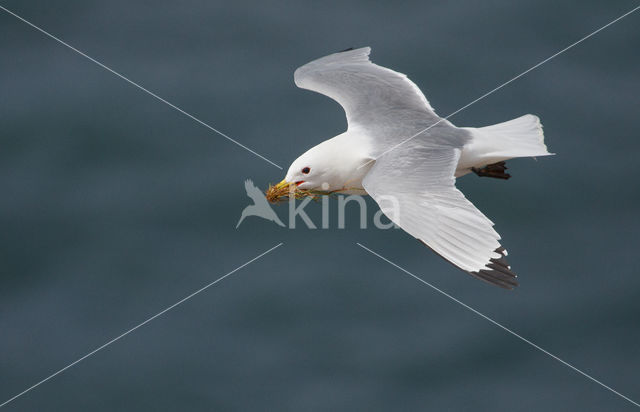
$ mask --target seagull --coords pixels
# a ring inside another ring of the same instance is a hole
[[[328,96],[341,105],[349,123],[346,131],[313,147],[293,161],[283,181],[271,188],[275,190],[355,194],[369,194],[389,219],[452,264],[479,279],[506,289],[512,289],[518,285],[515,274],[505,259],[507,251],[499,242],[500,236],[493,228],[493,223],[468,200],[455,186],[456,178],[470,174],[508,180],[505,161],[513,158],[551,155],[547,150],[539,117],[530,114],[505,122],[485,127],[456,127],[446,119],[439,117],[418,87],[403,74],[372,63],[369,58],[371,48],[365,47],[332,54],[309,63],[295,70],[294,78],[296,86]]]
[[[275,212],[271,207],[260,189],[254,185],[251,180],[247,179],[245,182],[245,189],[248,197],[252,199],[255,204],[245,207],[242,212],[241,216],[236,226],[236,230],[247,216],[257,216],[274,222],[280,226],[285,227],[284,223],[279,218]]]

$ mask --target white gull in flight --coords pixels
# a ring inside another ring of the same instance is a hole
[[[296,86],[323,94],[337,101],[345,111],[348,123],[347,131],[321,143],[304,153],[292,163],[283,181],[271,188],[271,200],[278,199],[276,194],[292,190],[302,193],[332,192],[368,194],[378,203],[382,211],[397,225],[457,267],[480,279],[507,289],[517,286],[516,277],[505,259],[506,251],[499,243],[500,236],[493,228],[493,222],[477,209],[455,186],[456,178],[472,172],[480,176],[508,179],[504,161],[512,158],[548,155],[539,118],[530,114],[502,123],[480,128],[458,127],[437,115],[418,87],[403,74],[374,64],[369,59],[370,48],[366,47],[333,54],[311,62],[297,69],[294,76]]]

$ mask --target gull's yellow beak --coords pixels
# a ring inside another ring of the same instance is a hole
[[[293,198],[298,199],[302,199],[306,197],[310,197],[316,199],[323,195],[331,194],[329,192],[316,190],[314,189],[301,189],[297,186],[303,182],[292,183],[285,180],[268,188],[265,194],[266,199],[271,203],[275,203],[288,200]]]
[[[287,182],[286,179],[283,179],[282,181],[274,186],[275,189],[280,191],[281,190],[285,188],[289,188],[291,185],[291,183]]]

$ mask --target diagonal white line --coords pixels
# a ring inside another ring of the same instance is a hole
[[[471,102],[465,105],[424,129],[388,149],[378,156],[376,157],[379,158],[434,127],[438,124],[446,120],[492,94],[544,64],[579,44],[603,30],[627,16],[640,9],[640,5],[617,18],[566,47],[519,74],[507,81],[482,95]],[[376,160],[373,159],[358,167],[358,169],[363,167]]]
[[[255,155],[276,167],[282,170],[282,167],[229,136],[192,115],[135,82],[107,66],[53,35],[4,7],[0,5],[1,9],[52,39],[63,45],[101,67],[122,79],[160,101],[200,124]]]
[[[6,405],[21,396],[58,375],[82,361],[134,331],[174,308],[184,302],[195,296],[210,287],[216,284],[234,273],[283,245],[283,243],[279,243],[279,244],[255,257],[224,275],[187,296],[156,314],[139,324],[116,337],[54,373],[45,378],[28,388],[2,403],[0,404],[0,408]]]
[[[549,356],[587,378],[638,407],[640,407],[640,404],[610,387],[586,373],[532,342],[494,320],[483,314],[459,300],[426,281],[384,257],[363,245],[357,242],[357,245],[400,270],[445,296],[495,325],[521,340]]]

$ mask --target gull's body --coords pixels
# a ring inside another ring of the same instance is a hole
[[[498,241],[500,237],[493,229],[493,223],[471,204],[455,186],[455,178],[492,164],[516,157],[548,156],[539,119],[530,114],[504,123],[481,128],[459,128],[437,115],[417,86],[402,74],[371,63],[368,57],[370,48],[363,48],[329,55],[299,68],[295,73],[295,82],[299,87],[325,94],[338,102],[344,108],[348,122],[347,131],[310,149],[293,162],[282,184],[296,184],[299,188],[371,195],[388,217],[404,230],[424,243],[447,260],[476,277],[505,288],[516,287],[515,276],[504,260],[505,251]]]

